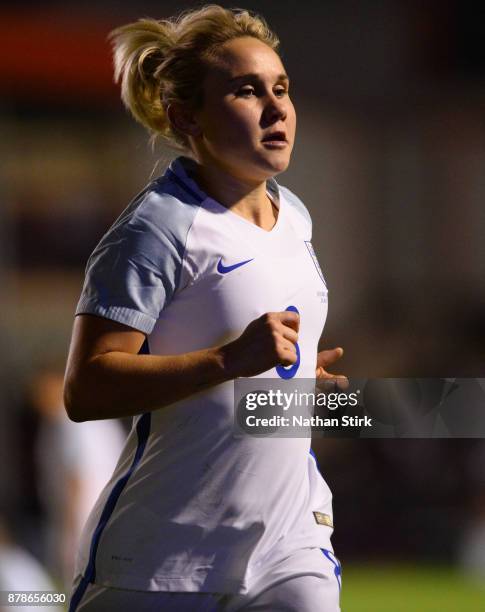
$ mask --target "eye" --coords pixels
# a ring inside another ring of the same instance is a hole
[[[255,92],[254,88],[245,86],[247,87],[244,87],[239,90],[238,91],[236,95],[240,97],[246,97],[248,98],[252,96]]]
[[[288,93],[287,89],[285,88],[278,88],[274,90],[275,95],[279,97],[282,97]]]

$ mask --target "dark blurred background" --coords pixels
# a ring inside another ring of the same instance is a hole
[[[338,369],[349,375],[371,377],[483,377],[485,329],[485,5],[469,1],[301,1],[236,3],[261,13],[281,38],[283,60],[292,81],[291,94],[298,113],[297,141],[290,169],[278,179],[302,197],[314,219],[313,243],[329,286],[330,308],[322,346],[342,345],[346,352]],[[167,149],[149,150],[147,133],[124,112],[113,79],[107,35],[112,28],[143,16],[165,18],[194,2],[44,2],[2,3],[0,22],[0,177],[0,278],[1,282],[0,349],[0,511],[9,536],[43,563],[60,585],[62,572],[50,559],[41,527],[49,517],[40,491],[37,446],[46,415],[38,409],[47,385],[60,404],[59,380],[63,373],[75,306],[80,293],[86,259],[107,228],[153,174],[161,174],[172,155]],[[344,563],[396,560],[461,567],[485,581],[485,453],[482,440],[318,440],[315,446],[323,472],[334,492],[336,528],[333,545]],[[481,533],[484,555],[469,550],[468,540],[475,542]]]

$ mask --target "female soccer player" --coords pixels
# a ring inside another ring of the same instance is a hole
[[[278,41],[262,19],[242,10],[227,10],[212,4],[167,21],[144,19],[112,32],[116,79],[121,79],[123,101],[134,116],[156,136],[162,136],[185,153],[133,200],[98,244],[88,261],[83,291],[77,308],[65,381],[65,405],[74,422],[134,415],[133,427],[112,477],[100,496],[85,526],[77,559],[70,611],[235,611],[276,610],[336,612],[339,608],[340,566],[331,547],[332,519],[331,493],[317,469],[308,438],[234,436],[233,378],[242,377],[327,377],[326,367],[341,356],[342,348],[316,354],[326,315],[326,287],[311,246],[311,219],[302,201],[272,178],[287,168],[294,142],[296,119],[289,93],[289,80],[277,51]]]

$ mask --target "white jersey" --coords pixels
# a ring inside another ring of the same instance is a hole
[[[114,474],[97,501],[84,530],[75,572],[84,575],[84,589],[89,582],[128,589],[156,591],[203,591],[243,593],[266,560],[280,549],[296,550],[307,547],[330,547],[331,526],[317,522],[314,511],[332,517],[331,494],[310,453],[310,438],[266,438],[234,435],[233,381],[210,388],[164,408],[137,416]],[[279,208],[276,225],[268,232],[234,213],[203,193],[193,179],[193,161],[182,156],[173,162],[164,176],[151,183],[128,207],[103,238],[88,261],[85,285],[75,314],[90,313],[113,319],[146,333],[151,354],[173,355],[224,344],[237,338],[251,321],[269,311],[283,311],[292,305],[300,314],[299,346],[300,358],[290,375],[314,379],[318,344],[327,313],[325,283],[311,246],[311,220],[305,207],[295,195],[272,179],[267,182],[268,194]],[[276,367],[260,376],[279,377]]]

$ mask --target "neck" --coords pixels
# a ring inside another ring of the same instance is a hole
[[[201,188],[211,197],[233,212],[265,229],[270,229],[274,226],[278,212],[273,206],[266,192],[266,181],[251,181],[240,178],[213,164],[197,164],[196,179]]]

